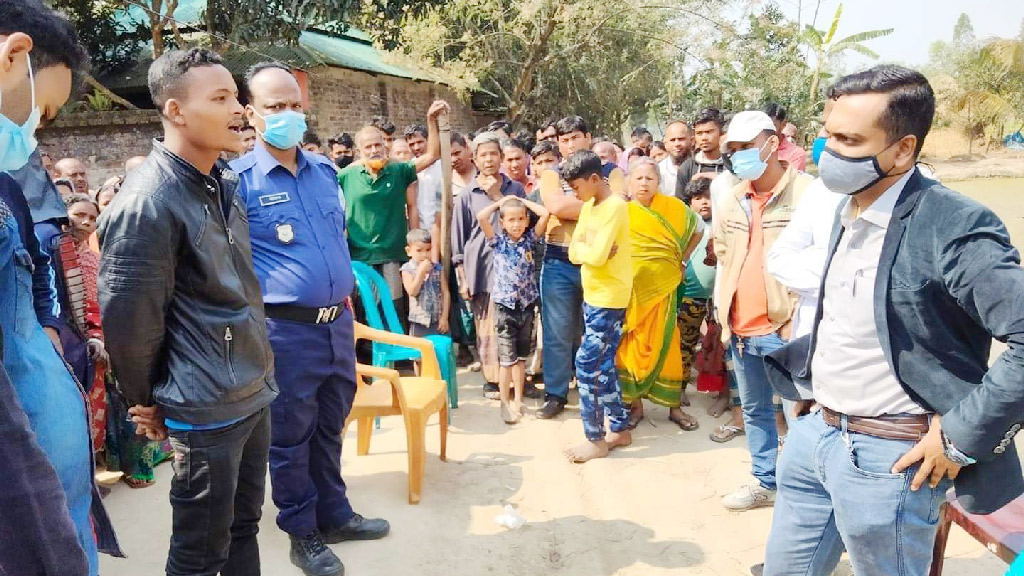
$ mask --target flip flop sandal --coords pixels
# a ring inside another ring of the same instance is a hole
[[[725,424],[718,426],[718,428],[708,436],[713,441],[719,443],[724,443],[736,438],[734,437],[745,435],[745,430],[736,426]]]
[[[635,418],[633,414],[631,413],[629,418],[627,430],[632,430],[636,429],[640,422],[641,422],[645,419],[645,415],[641,414],[639,418]]]
[[[691,424],[686,423],[683,419],[679,418],[674,418],[670,416],[669,420],[677,425],[681,429],[684,431],[693,431],[699,429],[699,422],[695,421]]]

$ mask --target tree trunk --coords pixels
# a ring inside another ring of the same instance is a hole
[[[552,7],[550,3],[546,3],[546,10],[548,17],[541,32],[529,47],[529,53],[523,65],[522,71],[509,99],[509,115],[515,118],[523,114],[523,102],[526,96],[533,88],[534,75],[537,67],[547,51],[549,41],[557,26],[558,7]]]
[[[138,109],[135,105],[112,92],[106,87],[92,76],[87,73],[84,77],[84,81],[98,92],[102,93],[113,102],[127,109]]]

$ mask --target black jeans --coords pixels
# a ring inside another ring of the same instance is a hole
[[[169,496],[173,512],[171,545],[166,567],[167,576],[257,576],[261,573],[257,537],[264,499],[270,437],[270,408],[264,409],[228,427],[204,431],[171,431],[170,437],[174,452],[174,475]]]

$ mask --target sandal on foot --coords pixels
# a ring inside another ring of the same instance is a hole
[[[691,416],[687,415],[693,420],[692,423],[688,423],[682,418],[676,418],[669,415],[669,421],[675,423],[678,427],[684,431],[693,431],[699,428],[699,423],[696,419]]]
[[[126,476],[121,480],[131,488],[135,489],[139,489],[151,487],[156,481],[152,480],[138,479],[130,476]]]
[[[727,424],[721,425],[713,432],[708,437],[713,441],[719,443],[724,443],[729,441],[738,436],[745,435],[745,430],[739,427]]]

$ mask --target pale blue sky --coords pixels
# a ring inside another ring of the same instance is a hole
[[[949,40],[956,21],[961,13],[967,13],[971,19],[978,39],[994,36],[1015,37],[1019,32],[1024,13],[1024,0],[846,0],[837,35],[840,39],[849,34],[872,29],[895,28],[890,36],[870,41],[866,45],[878,53],[882,62],[897,62],[918,66],[927,63],[929,45],[936,40]],[[817,0],[775,0],[789,18],[797,19],[798,5],[802,3],[803,23],[810,23]],[[828,27],[840,0],[822,0],[816,27],[823,30]],[[857,54],[848,53],[847,60],[849,68],[857,68],[872,61]]]

